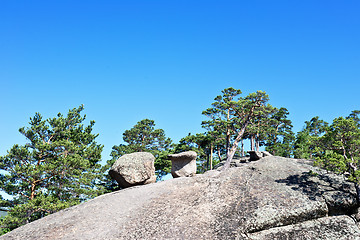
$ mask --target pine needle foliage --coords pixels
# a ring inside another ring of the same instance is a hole
[[[3,233],[62,209],[75,205],[96,196],[102,192],[96,184],[99,178],[100,170],[99,163],[103,146],[96,143],[95,139],[99,135],[92,132],[95,121],[91,121],[86,127],[83,123],[86,117],[80,114],[85,107],[81,106],[70,110],[65,117],[60,113],[55,118],[43,119],[40,113],[36,113],[34,117],[30,118],[29,126],[20,128],[19,132],[28,140],[24,146],[16,144],[9,150],[5,156],[0,157],[0,189],[10,195],[11,199],[1,199],[0,206],[8,211],[8,215],[1,220],[1,228]]]

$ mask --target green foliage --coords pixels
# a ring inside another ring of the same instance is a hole
[[[273,131],[272,126],[272,124],[275,124],[275,119],[271,118],[278,110],[270,105],[271,104],[268,104],[258,109],[256,116],[255,114],[246,130],[244,137],[250,139],[251,146],[251,150],[254,151],[259,151],[260,146],[262,146],[266,145],[266,141],[271,131]]]
[[[240,97],[241,90],[230,88],[222,90],[222,95],[217,96],[214,103],[212,103],[212,107],[202,112],[205,115],[211,119],[202,123],[203,127],[207,129],[209,134],[219,136],[213,140],[219,143],[225,144],[222,149],[226,154],[226,164],[224,165],[224,169],[228,168],[231,160],[238,149],[238,145],[242,140],[248,125],[255,124],[256,120],[260,122],[264,119],[261,117],[271,106],[266,104],[269,99],[267,94],[263,91],[259,91],[252,93],[245,97]]]
[[[291,121],[286,117],[290,114],[286,108],[279,108],[281,109],[274,108],[269,117],[268,123],[266,127],[266,150],[277,156],[289,157],[292,156],[293,152],[294,133],[292,131],[292,125]]]
[[[360,129],[357,120],[353,114],[346,118],[341,117],[334,119],[332,124],[327,129],[325,134],[318,139],[317,146],[318,155],[316,159],[316,164],[328,170],[334,171],[339,174],[343,174],[347,176],[348,180],[354,182],[357,192],[357,199],[360,204],[360,186],[359,188],[360,180]]]
[[[214,141],[213,137],[211,135],[202,133],[200,134],[192,135],[190,134],[179,141],[179,144],[177,144],[174,150],[175,153],[178,153],[186,151],[195,151],[197,154],[197,173],[202,173],[208,170],[212,169],[213,165],[219,162],[216,158],[215,161],[212,157],[213,146],[212,145]]]
[[[318,116],[317,116],[308,121],[305,122],[305,126],[303,130],[297,133],[296,138],[294,145],[294,157],[304,159],[315,159],[317,156],[317,147],[318,141],[322,135],[326,132],[328,127],[328,123],[322,120],[320,120]]]
[[[25,146],[14,145],[5,156],[1,157],[0,169],[3,170],[0,175],[0,189],[13,197],[11,200],[0,200],[1,207],[9,209],[7,216],[1,220],[1,225],[5,232],[54,212],[79,203],[100,194],[102,190],[96,185],[100,172],[100,167],[99,163],[103,146],[96,143],[95,138],[99,135],[91,133],[95,122],[91,121],[89,126],[82,125],[85,117],[80,114],[83,109],[83,105],[69,111],[66,117],[59,113],[55,118],[44,120],[40,114],[36,113],[34,117],[30,118],[29,127],[19,129],[20,133],[26,137],[28,142]]]
[[[359,165],[360,155],[360,130],[353,118],[347,118],[340,117],[335,119],[331,125],[330,125],[327,132],[319,141],[317,150],[319,151],[319,155],[317,158],[317,163],[321,166],[327,169],[340,173],[345,173],[346,171],[350,171],[350,179],[357,182],[360,180],[356,177],[359,173],[355,172],[352,168],[356,168],[356,170]]]
[[[353,110],[347,118],[348,119],[353,119],[356,123],[359,128],[360,126],[360,110],[354,110],[354,112]]]
[[[215,97],[215,102],[213,103],[211,108],[209,108],[202,112],[202,114],[210,118],[210,120],[202,122],[202,126],[207,130],[210,135],[214,136],[213,144],[218,146],[221,150],[218,151],[224,152],[227,156],[230,150],[231,145],[231,141],[233,137],[236,133],[237,123],[235,115],[235,111],[233,105],[236,101],[240,101],[239,95],[242,93],[240,89],[228,88],[222,91],[222,95]]]
[[[171,153],[172,147],[172,143],[171,139],[166,137],[163,129],[155,129],[155,121],[147,119],[143,119],[136,124],[132,129],[126,130],[123,134],[123,139],[125,144],[114,145],[112,149],[111,155],[112,159],[108,160],[106,166],[104,166],[103,171],[105,174],[105,180],[106,188],[110,191],[116,190],[117,186],[116,182],[108,175],[108,171],[117,159],[125,154],[137,152],[148,152],[152,153],[155,157],[155,163],[154,163],[157,175],[160,178],[165,175],[171,171],[171,161],[167,159],[167,155]]]

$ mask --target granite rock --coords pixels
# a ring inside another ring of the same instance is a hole
[[[196,161],[197,156],[196,152],[192,151],[188,151],[180,153],[167,155],[169,156],[167,157],[171,160],[172,164],[171,173],[173,177],[173,178],[182,177],[191,177],[195,175],[197,170]]]
[[[309,161],[270,156],[253,162],[245,163],[240,167],[232,168],[222,172],[214,170],[188,178],[177,178],[152,184],[128,188],[98,197],[87,202],[53,214],[14,230],[0,238],[9,240],[22,239],[34,240],[45,239],[206,239],[340,239],[360,239],[360,231],[353,219],[349,217],[358,210],[353,184],[346,181],[341,177],[324,172],[311,166]]]
[[[145,152],[135,152],[137,153],[126,154],[120,157],[113,165],[108,174],[115,180],[116,180],[120,187],[123,188],[129,187],[137,185],[142,185],[156,182],[155,168],[154,165],[155,157],[151,153]]]

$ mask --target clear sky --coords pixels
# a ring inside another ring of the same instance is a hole
[[[301,1],[256,1],[211,1],[176,0],[110,1],[9,1],[0,1],[0,155],[4,155],[15,143],[23,144],[25,139],[18,132],[19,128],[26,125],[35,112],[39,112],[46,118],[53,117],[59,112],[66,114],[69,109],[84,104],[88,119],[96,121],[94,132],[99,133],[98,142],[105,145],[103,159],[107,161],[112,146],[122,143],[122,133],[144,118],[155,119],[156,126],[165,130],[167,136],[176,141],[190,133],[202,132],[200,124],[204,118],[201,114],[224,88],[231,87],[240,89],[246,94],[260,89],[269,93],[271,105],[278,107],[286,107],[290,112],[295,132],[300,131],[306,121],[317,115],[330,123],[335,117],[348,115],[352,110],[359,109],[360,69],[360,1],[305,0]]]

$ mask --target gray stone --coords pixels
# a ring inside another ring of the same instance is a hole
[[[249,161],[249,157],[241,157],[240,159],[239,157],[240,163],[244,163]]]
[[[272,154],[267,151],[262,151],[262,157],[274,156]]]
[[[250,156],[250,161],[256,161],[264,157],[272,156],[272,154],[271,154],[267,151],[248,151],[248,153]]]
[[[188,178],[178,178],[152,184],[130,188],[103,195],[87,202],[53,214],[14,230],[0,238],[9,240],[22,239],[34,240],[49,239],[87,239],[91,240],[116,239],[252,239],[360,239],[360,232],[354,221],[347,216],[356,213],[357,205],[353,184],[346,181],[341,177],[321,171],[309,165],[309,161],[284,158],[274,156],[243,164],[242,167],[232,168],[222,172],[214,170]]]
[[[126,154],[120,157],[113,165],[108,174],[115,180],[116,180],[120,187],[124,188],[133,186],[138,185],[142,185],[156,182],[156,179],[154,163],[155,157],[151,153],[145,152],[135,152],[137,153]]]
[[[250,161],[256,161],[262,158],[263,156],[262,152],[258,151],[248,151],[248,152],[250,155]]]
[[[304,222],[302,223],[280,227],[262,231],[252,234],[248,235],[249,239],[254,240],[259,240],[270,239],[274,240],[289,239],[330,239],[336,240],[345,239],[354,240],[359,239],[359,232],[355,222],[350,217],[346,216],[333,216],[331,217],[326,217]]]
[[[182,177],[191,177],[195,175],[197,170],[196,161],[197,156],[196,152],[192,151],[187,151],[181,153],[168,155],[168,157],[172,162],[171,175],[172,173],[173,178]]]
[[[248,157],[244,156],[246,157],[233,158],[230,163],[230,167],[241,167],[242,165],[250,160],[250,157]],[[218,169],[224,165],[226,161],[222,161],[220,162],[212,168],[214,169]]]

